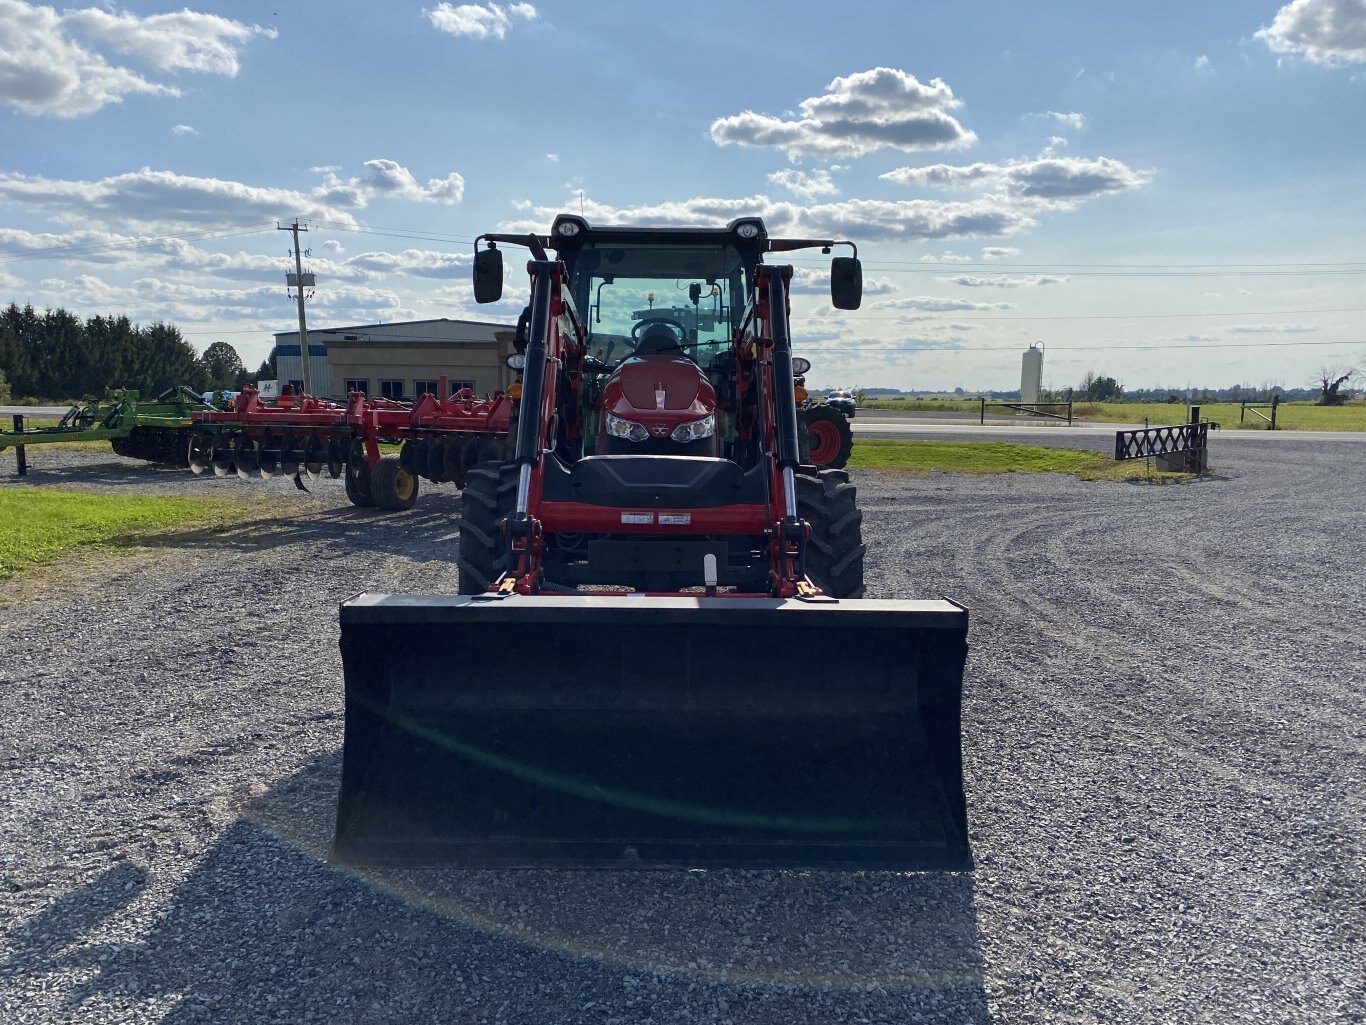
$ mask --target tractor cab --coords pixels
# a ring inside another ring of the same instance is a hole
[[[729,418],[718,415],[718,391],[724,392],[730,372],[729,354],[745,287],[744,263],[738,250],[723,237],[708,245],[701,240],[688,247],[615,239],[586,241],[566,262],[569,269],[568,289],[578,309],[587,311],[584,370],[591,379],[585,393],[583,454],[719,456],[729,450]]]

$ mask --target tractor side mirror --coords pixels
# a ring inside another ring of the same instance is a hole
[[[834,257],[831,262],[831,291],[832,303],[837,309],[848,310],[855,310],[860,307],[862,294],[862,279],[861,264],[857,257]]]
[[[503,289],[503,268],[502,251],[491,247],[476,252],[473,269],[473,288],[476,302],[482,304],[494,302],[501,298]]]

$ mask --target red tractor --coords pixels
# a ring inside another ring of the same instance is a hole
[[[483,303],[503,296],[502,244],[528,247],[531,300],[510,364],[522,373],[510,458],[473,467],[463,493],[458,596],[357,596],[342,607],[342,646],[346,677],[346,736],[335,853],[340,860],[498,864],[780,864],[960,868],[969,865],[959,743],[959,705],[966,646],[967,611],[950,601],[859,600],[864,593],[862,519],[847,472],[806,462],[796,380],[810,365],[793,354],[788,322],[791,267],[765,264],[769,253],[853,245],[839,240],[771,239],[759,218],[742,218],[723,228],[592,227],[581,217],[560,215],[548,236],[488,234],[476,241],[475,295]],[[862,273],[856,255],[831,259],[831,300],[842,310],[859,306]],[[807,664],[836,646],[848,666],[838,681]]]

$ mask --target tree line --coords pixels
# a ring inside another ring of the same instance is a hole
[[[134,324],[125,316],[92,316],[84,320],[64,309],[38,311],[12,303],[0,315],[0,383],[0,391],[8,390],[15,396],[70,400],[87,394],[102,395],[106,388],[131,388],[148,397],[183,384],[201,392],[210,389],[238,389],[254,377],[248,373],[235,349],[226,342],[214,342],[199,356],[174,325],[158,322],[145,326]]]

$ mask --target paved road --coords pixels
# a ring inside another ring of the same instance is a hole
[[[66,414],[71,406],[22,406],[0,405],[0,417],[8,418],[16,414],[22,415],[33,418],[47,418],[60,417]]]

